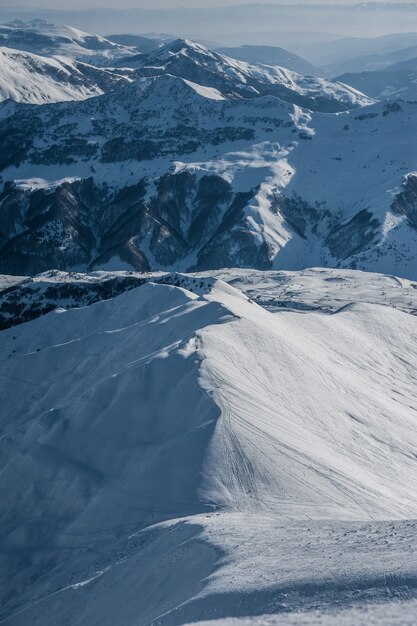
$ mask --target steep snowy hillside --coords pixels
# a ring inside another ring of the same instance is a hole
[[[74,100],[81,100],[102,94],[129,81],[129,72],[125,72],[98,68],[63,57],[49,58],[0,46],[0,101],[9,98],[18,102],[37,104]]]
[[[203,86],[218,89],[224,96],[249,98],[263,95],[274,95],[286,101],[318,111],[337,112],[371,104],[373,100],[352,88],[337,82],[310,76],[303,76],[279,66],[256,65],[223,56],[191,41],[180,39],[169,43],[160,50],[146,55],[132,56],[118,63],[140,69],[145,76],[168,74],[188,80]]]
[[[296,615],[301,609],[311,619],[319,611],[360,611],[363,606],[377,604],[377,612],[406,600],[404,611],[416,597],[415,519],[417,515],[416,404],[415,386],[417,318],[388,305],[353,302],[330,315],[322,312],[269,312],[235,288],[213,277],[171,276],[172,285],[151,282],[109,300],[78,309],[54,311],[38,319],[1,332],[0,379],[2,401],[0,495],[2,503],[2,615],[6,624],[117,625],[180,624],[213,618],[284,613]],[[365,293],[371,277],[351,274]]]
[[[245,99],[227,98],[217,89],[167,75],[141,79],[114,92],[78,103],[62,103],[40,107],[4,104],[0,108],[0,133],[4,149],[0,156],[1,196],[0,271],[10,274],[34,274],[51,269],[204,269],[231,266],[285,269],[300,269],[311,266],[355,267],[416,278],[415,249],[417,245],[415,191],[417,157],[411,138],[417,129],[417,104],[410,102],[383,103],[336,115],[313,113],[271,96]]]
[[[84,32],[73,27],[53,24],[41,19],[36,19],[25,22],[19,19],[0,26],[0,45],[23,51],[34,53],[43,56],[63,56],[98,65],[112,64],[117,58],[133,54],[133,50],[128,47],[110,41],[99,35]]]

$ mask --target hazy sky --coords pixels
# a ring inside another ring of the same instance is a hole
[[[252,0],[14,0],[0,0],[0,23],[19,18],[28,19],[38,17],[57,23],[70,24],[86,31],[103,34],[128,32],[135,33],[163,32],[178,36],[222,44],[258,43],[285,46],[287,40],[284,34],[292,32],[313,33],[315,38],[319,35],[321,40],[346,36],[376,36],[394,32],[407,32],[417,29],[417,9],[405,8],[401,1],[391,0],[385,10],[373,5],[351,8],[362,0],[265,0],[257,3]],[[312,9],[313,4],[322,6]]]
[[[265,0],[258,2],[251,0],[120,0],[116,6],[128,8],[136,7],[152,9],[158,8],[203,7],[224,6],[250,4],[274,4],[278,5],[283,4],[289,5],[302,4],[356,4],[361,0]],[[77,8],[102,7],[116,8],[115,0],[16,0],[13,5],[29,7],[33,9],[37,6],[47,8],[57,8],[68,9]],[[5,0],[0,0],[0,5],[12,5],[11,1]],[[390,0],[395,4],[395,0]],[[413,0],[404,0],[407,2]]]

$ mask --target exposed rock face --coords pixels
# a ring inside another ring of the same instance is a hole
[[[346,259],[355,255],[361,252],[371,243],[375,236],[380,225],[378,220],[374,217],[372,213],[366,210],[362,210],[346,223],[334,227],[326,239],[326,243],[332,255],[337,258]]]
[[[113,251],[117,251],[121,258],[125,257],[139,269],[147,269],[147,262],[130,244],[129,237],[132,232],[137,234],[141,216],[141,209],[145,187],[141,182],[131,188],[125,188],[115,194],[106,194],[103,188],[99,189],[94,185],[93,178],[64,183],[52,189],[41,189],[34,191],[23,190],[11,185],[6,188],[2,200],[3,231],[9,235],[3,236],[0,257],[0,263],[6,273],[34,274],[52,268],[61,269],[78,266],[89,266],[97,256],[104,258]]]
[[[104,266],[115,257],[139,272],[179,265],[187,269],[199,270],[238,266],[265,269],[272,267],[273,250],[248,227],[245,209],[256,194],[256,189],[235,193],[231,185],[222,176],[210,175],[198,177],[188,171],[175,174],[167,173],[150,184],[145,179],[115,192],[103,185],[97,186],[92,178],[64,182],[53,189],[24,190],[12,185],[7,186],[2,197],[2,235],[0,239],[0,271],[6,274],[31,275],[46,271],[52,267],[61,270],[86,268],[90,270]],[[344,224],[326,210],[321,210],[296,197],[290,198],[275,193],[271,199],[271,213],[278,215],[297,236],[306,241],[312,236],[323,235],[325,245],[334,258],[347,259],[363,251],[374,240],[380,224],[373,214],[364,209]],[[405,207],[416,218],[416,207]]]
[[[412,226],[417,229],[417,174],[409,174],[406,178],[404,185],[404,189],[401,193],[397,195],[392,205],[393,210],[397,213],[405,215]]]
[[[220,176],[204,176],[199,179],[195,175],[185,173],[167,174],[155,181],[154,193],[146,198],[147,184],[144,180],[115,192],[108,191],[105,185],[96,186],[92,178],[63,183],[52,189],[24,190],[12,185],[7,186],[2,197],[3,228],[0,243],[0,266],[2,273],[29,275],[42,272],[52,267],[61,270],[72,268],[95,268],[107,263],[113,256],[140,271],[149,271],[152,266],[167,267],[184,259],[193,252],[197,253],[196,267],[221,267],[232,263],[232,250],[221,245],[225,237],[230,239],[229,230],[242,220],[243,208],[254,192],[234,194],[231,185]],[[241,231],[232,236],[241,249],[247,241],[246,256],[248,265],[269,266],[267,257],[262,261],[250,236]]]

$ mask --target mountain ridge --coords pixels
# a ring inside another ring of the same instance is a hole
[[[43,57],[33,53],[18,51],[11,48],[0,47],[0,101],[9,98],[18,102],[41,105],[41,104],[71,100],[81,100],[102,94],[129,81],[129,73],[102,68],[75,61],[65,57]]]
[[[161,617],[172,626],[199,618],[256,615],[278,610],[286,597],[285,612],[314,611],[319,597],[323,607],[360,608],[363,602],[388,603],[414,599],[415,567],[409,560],[416,515],[413,393],[416,362],[415,317],[391,306],[354,302],[332,314],[293,311],[269,312],[233,285],[213,276],[172,276],[172,284],[149,283],[88,307],[57,310],[1,333],[4,348],[0,357],[3,406],[2,421],[0,492],[2,496],[5,559],[0,568],[3,594],[2,617],[9,624],[80,623],[152,624]],[[328,272],[324,277],[335,300],[350,279],[367,291],[359,272]],[[382,305],[382,286],[390,283],[389,277],[366,277]],[[257,288],[267,294],[268,273],[259,273]],[[198,542],[192,539],[198,525]]]

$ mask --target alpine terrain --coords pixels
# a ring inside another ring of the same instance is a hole
[[[290,269],[319,265],[391,272],[411,279],[415,272],[414,250],[417,238],[413,187],[417,170],[416,153],[409,139],[416,127],[416,102],[393,99],[379,102],[342,83],[311,76],[305,77],[278,66],[255,65],[220,55],[190,41],[177,40],[147,54],[135,54],[117,59],[117,68],[98,68],[91,79],[104,94],[78,102],[29,105],[5,101],[0,107],[0,134],[3,146],[0,162],[1,205],[0,271],[11,274],[35,274],[53,268],[63,270],[107,269],[166,270],[208,269],[229,266]],[[73,65],[73,70],[88,76],[93,66]],[[72,86],[87,96],[86,87]]]
[[[22,303],[55,297],[55,310],[27,322],[1,331],[2,430],[0,487],[2,503],[2,615],[4,624],[187,624],[198,620],[248,617],[248,623],[326,623],[367,624],[369,616],[383,624],[414,624],[417,595],[416,547],[417,483],[415,390],[417,283],[356,271],[319,269],[296,273],[233,270],[193,275],[163,274],[140,276],[142,285],[88,306],[72,308],[79,297],[97,299],[97,285],[116,285],[124,275],[110,274],[80,275],[48,274],[34,281],[6,281],[9,294],[20,289]]]
[[[168,35],[127,33],[108,23],[109,38],[37,19],[0,25],[0,624],[7,626],[335,626],[417,626],[417,153],[413,139],[417,132],[414,57],[399,54],[416,39],[414,33],[370,38],[323,40],[293,47],[204,44]],[[386,54],[392,59],[388,66],[363,68],[364,59]],[[366,4],[349,8],[359,15],[371,12]],[[80,12],[90,20],[94,12],[87,7]]]

